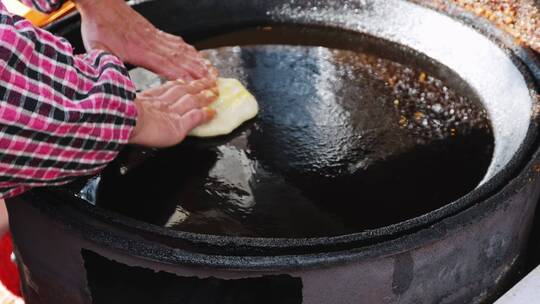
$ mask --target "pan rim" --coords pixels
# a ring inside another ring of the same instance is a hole
[[[412,236],[425,228],[455,216],[483,202],[495,202],[500,198],[508,196],[516,190],[529,182],[523,177],[532,168],[540,153],[537,147],[538,120],[531,119],[526,137],[513,157],[503,169],[481,186],[455,201],[429,213],[393,225],[351,234],[332,237],[292,239],[286,238],[266,238],[232,237],[175,231],[145,223],[94,207],[75,197],[62,199],[62,208],[74,208],[86,214],[107,224],[134,229],[138,231],[152,234],[169,239],[181,239],[190,243],[214,247],[218,249],[227,246],[238,247],[240,255],[252,255],[256,256],[271,255],[275,253],[285,256],[289,252],[302,255],[302,252],[341,252],[370,246],[400,239],[405,236]],[[454,8],[444,13],[472,27],[504,49],[511,52],[514,62],[522,74],[526,77],[532,93],[538,94],[540,78],[540,64],[532,51],[521,46],[515,45],[508,35],[496,29],[485,21],[475,18],[460,10]],[[66,195],[63,190],[53,189],[39,189],[23,195],[27,197],[36,196],[31,201],[42,201],[46,198]],[[538,104],[538,96],[532,96],[534,103]],[[534,148],[534,156],[530,161],[526,162],[532,154]],[[209,263],[202,258],[201,264]]]

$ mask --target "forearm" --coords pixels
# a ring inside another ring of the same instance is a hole
[[[8,216],[7,211],[5,204],[5,202],[3,199],[1,200],[0,201],[0,237],[1,239],[8,230],[9,228]]]

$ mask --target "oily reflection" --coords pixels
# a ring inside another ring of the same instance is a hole
[[[209,57],[220,69],[223,76],[240,78],[259,100],[260,114],[229,136],[211,139],[190,139],[177,147],[157,152],[126,172],[121,170],[125,163],[132,162],[137,149],[126,150],[116,163],[85,188],[89,200],[94,199],[97,205],[143,221],[179,230],[222,235],[276,237],[313,237],[345,234],[385,226],[431,211],[451,202],[475,188],[483,177],[489,164],[493,147],[493,141],[485,111],[469,98],[461,95],[436,78],[421,71],[361,52],[341,51],[317,47],[283,46],[274,45],[215,49],[208,52]]]

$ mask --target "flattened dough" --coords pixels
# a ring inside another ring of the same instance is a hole
[[[216,111],[216,115],[214,119],[208,123],[194,129],[190,134],[191,136],[202,137],[211,137],[229,134],[246,121],[251,119],[257,115],[259,109],[258,104],[255,98],[237,79],[227,78],[218,78],[218,87],[220,94],[219,98],[209,106]]]

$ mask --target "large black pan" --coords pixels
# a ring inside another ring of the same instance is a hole
[[[236,45],[242,39],[251,46],[218,48],[207,52],[224,76],[240,78],[259,99],[260,114],[229,136],[207,139],[190,139],[175,148],[155,153],[151,159],[140,160],[137,168],[133,162],[135,151],[127,151],[97,179],[93,179],[83,190],[86,198],[91,197],[96,205],[144,221],[176,230],[218,235],[296,238],[336,236],[387,226],[433,211],[459,198],[475,188],[484,177],[492,159],[493,141],[486,113],[478,100],[462,96],[443,82],[430,76],[421,82],[417,80],[427,70],[438,70],[433,64],[412,69],[396,63],[359,52],[358,45],[365,47],[369,42],[357,34],[329,29],[273,26],[241,31],[211,40]],[[305,46],[310,35],[322,44],[329,41],[353,48],[356,52]],[[148,73],[137,70],[132,76],[140,85],[150,82]],[[283,46],[286,41],[293,41],[304,46]],[[390,50],[393,45],[380,45],[377,49]],[[399,79],[394,86],[386,85],[394,79]],[[370,75],[370,69],[377,69],[378,74]],[[392,75],[384,74],[385,69],[392,70]],[[267,45],[252,45],[263,40]],[[412,51],[401,56],[415,56]],[[453,75],[446,70],[445,79]],[[210,39],[203,43],[210,47]],[[439,75],[446,69],[439,67]]]
[[[364,227],[356,227],[357,232],[314,238],[266,238],[210,235],[170,230],[91,206],[85,201],[74,196],[70,189],[34,191],[20,198],[33,204],[9,203],[21,262],[29,269],[25,291],[30,303],[39,296],[44,303],[61,303],[60,290],[76,290],[67,297],[73,303],[89,303],[84,286],[89,282],[91,292],[102,294],[91,274],[93,265],[100,270],[108,267],[101,257],[115,260],[127,265],[168,272],[183,277],[230,279],[236,280],[281,274],[293,279],[291,303],[388,303],[419,301],[425,303],[482,301],[503,285],[515,266],[527,238],[538,195],[536,172],[537,90],[538,64],[526,50],[514,45],[502,35],[481,23],[459,16],[482,30],[478,31],[452,18],[404,1],[229,1],[225,3],[212,1],[189,2],[160,0],[140,3],[135,7],[162,29],[182,34],[192,39],[225,30],[259,25],[302,24],[367,34],[387,41],[384,45],[400,44],[404,47],[382,48],[368,38],[362,43],[394,60],[415,65],[442,79],[471,100],[480,102],[490,116],[495,145],[486,173],[472,187],[440,205],[409,214],[410,209],[401,207],[381,216],[391,205],[375,206],[372,210],[379,214],[375,223],[363,216]],[[325,59],[315,49],[301,50],[282,47],[277,59],[266,46],[243,49],[243,55],[266,59],[267,66],[276,66],[290,59],[283,54],[303,52],[304,56],[294,62]],[[287,133],[271,132],[265,127],[265,135],[253,138],[260,160],[283,164],[272,147],[284,148],[277,140],[294,135],[297,130]],[[54,254],[51,250],[35,241],[36,231],[47,231],[57,236],[56,258],[42,259],[31,253],[33,247],[47,256]],[[77,43],[77,24],[73,18],[57,23],[52,29]],[[183,149],[212,149],[242,135],[257,122],[249,123],[231,137],[204,148],[205,143],[190,141]],[[264,88],[281,79],[273,75],[247,78],[251,89],[261,94]],[[383,88],[366,80],[365,96],[370,99],[387,95]],[[308,150],[314,151],[312,143],[320,140],[325,143],[320,149],[329,149],[335,134],[331,133],[308,143]],[[302,166],[318,157],[311,155],[307,163],[301,150],[286,159]],[[277,102],[280,109],[272,119],[287,119],[287,108]],[[157,174],[143,162],[137,171]],[[119,176],[123,162],[108,169]],[[176,169],[177,165],[169,161],[159,167]],[[117,200],[125,198],[129,187],[125,185]],[[383,197],[396,189],[379,188]],[[309,126],[303,126],[302,130],[320,137],[320,132],[310,132]],[[343,93],[345,97],[355,94],[357,87]],[[29,218],[33,223],[21,225],[21,217]],[[327,187],[324,180],[315,180],[314,185]],[[292,110],[293,117],[305,117],[302,112]],[[44,267],[53,271],[54,279],[43,271]],[[39,290],[32,288],[36,283],[48,286]],[[165,154],[152,161],[173,158]],[[180,147],[164,153],[181,153]],[[419,55],[405,56],[416,52],[424,54],[429,60]],[[235,51],[224,49],[215,56]],[[259,120],[271,115],[262,111]],[[312,79],[312,74],[305,74],[301,79]],[[257,140],[262,141],[262,148],[257,148]],[[320,159],[326,162],[327,150]],[[263,99],[263,111],[269,106]],[[341,170],[339,162],[332,170]]]

